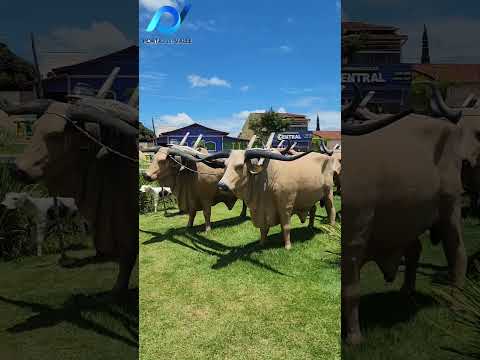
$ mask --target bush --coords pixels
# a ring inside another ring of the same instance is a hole
[[[18,211],[8,211],[2,206],[0,209],[0,259],[8,260],[20,257],[21,256],[33,254],[35,249],[34,245],[30,240],[30,234],[29,225],[26,217]],[[7,192],[26,192],[33,196],[47,196],[46,188],[39,184],[31,185],[25,185],[18,182],[10,175],[10,165],[3,163],[0,166],[0,200],[2,202]]]
[[[140,214],[144,214],[146,213],[153,212],[154,210],[154,205],[153,196],[150,194],[144,193],[139,191],[139,210]]]

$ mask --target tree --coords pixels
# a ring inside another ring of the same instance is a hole
[[[146,128],[141,122],[139,125],[139,141],[142,142],[152,142],[155,140],[155,136],[154,132],[150,129]]]
[[[288,127],[291,122],[287,119],[283,118],[280,114],[274,111],[272,107],[270,110],[262,114],[257,118],[252,119],[250,122],[249,127],[257,136],[257,141],[265,144],[271,132],[275,132],[276,133],[285,131]]]

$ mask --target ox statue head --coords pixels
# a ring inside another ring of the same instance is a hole
[[[184,165],[185,161],[197,162],[208,155],[208,151],[204,148],[197,150],[182,146],[172,146],[168,147],[155,147],[157,151],[149,167],[143,176],[146,181],[155,181],[162,186],[172,186],[175,176],[186,167]],[[223,163],[219,166],[215,166],[211,163],[213,167],[223,167]]]
[[[133,138],[137,136],[138,130],[133,126],[113,115],[111,111],[101,107],[85,104],[80,101],[74,104],[54,102],[47,100],[36,100],[34,112],[41,115],[34,124],[34,133],[30,143],[22,155],[17,158],[15,174],[17,178],[26,182],[33,182],[45,177],[54,178],[67,174],[74,167],[79,167],[82,163],[95,161],[97,155],[105,153],[104,149],[94,142],[92,138],[101,142],[101,129],[105,128],[114,131],[120,135],[124,135]],[[89,133],[90,138],[84,134]],[[26,112],[31,113],[31,108]],[[25,113],[25,109],[20,109]]]

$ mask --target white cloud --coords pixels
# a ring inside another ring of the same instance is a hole
[[[125,48],[134,44],[135,42],[129,39],[115,26],[109,22],[104,21],[102,22],[93,22],[88,28],[57,28],[47,35],[39,36],[37,43],[39,58],[39,65],[42,73],[46,73],[53,68],[71,65],[108,54]]]
[[[164,115],[160,116],[156,122],[157,123],[161,126],[170,126],[181,127],[189,125],[193,123],[194,123],[193,119],[187,114],[183,112],[175,115]]]
[[[192,88],[199,87],[206,87],[211,86],[226,87],[230,88],[231,86],[229,82],[223,79],[217,78],[219,77],[214,76],[210,78],[204,78],[198,75],[192,74],[187,77],[187,78],[190,83]]]
[[[250,88],[250,86],[249,85],[245,85],[240,87],[240,91],[245,92],[247,92]]]
[[[316,96],[305,96],[307,97],[302,97],[298,99],[297,99],[290,104],[290,106],[301,107],[310,107],[314,104],[320,102],[321,102],[325,99],[324,98]]]
[[[289,53],[292,52],[293,49],[290,46],[286,45],[281,45],[283,46],[279,46],[281,47],[279,48],[281,52],[285,53]]]
[[[284,107],[280,107],[277,111],[277,112],[282,113],[286,113],[287,112],[285,108]]]
[[[199,20],[191,22],[186,22],[184,26],[188,29],[195,31],[202,30],[213,32],[217,32],[216,21],[212,19],[211,19],[206,21],[204,20]]]
[[[281,88],[280,90],[285,93],[287,94],[294,95],[310,92],[314,91],[313,90],[312,88]]]

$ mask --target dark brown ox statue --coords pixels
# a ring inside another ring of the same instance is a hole
[[[220,191],[217,187],[218,182],[223,177],[224,170],[221,164],[215,168],[209,166],[215,166],[214,162],[209,165],[195,162],[201,157],[205,157],[208,153],[206,150],[202,151],[180,146],[173,146],[171,147],[160,147],[154,157],[148,169],[144,174],[144,178],[148,181],[155,181],[159,186],[170,187],[177,200],[179,209],[189,215],[188,227],[192,227],[197,211],[203,211],[205,222],[205,231],[211,230],[211,207],[222,202],[231,210],[237,199],[233,194]],[[245,216],[246,207],[240,216]]]
[[[203,161],[211,161],[221,158],[228,158],[225,162],[226,170],[218,185],[220,189],[233,192],[238,198],[244,200],[250,210],[252,223],[261,230],[261,244],[265,243],[270,227],[280,224],[282,228],[285,248],[291,249],[290,232],[290,222],[292,214],[297,214],[304,223],[310,211],[310,226],[313,226],[313,217],[311,212],[315,210],[315,203],[324,198],[329,212],[329,220],[332,224],[335,220],[335,211],[333,203],[333,163],[330,157],[317,153],[306,152],[293,155],[282,154],[279,150],[259,149],[248,149],[214,154],[203,159]]]
[[[128,289],[130,275],[138,254],[137,238],[138,234],[138,204],[137,193],[132,190],[138,187],[137,132],[138,110],[130,106],[116,101],[97,98],[80,98],[73,103],[64,103],[40,99],[27,104],[6,107],[6,112],[11,114],[34,113],[40,115],[34,126],[33,138],[24,153],[17,158],[15,174],[21,180],[32,182],[43,180],[52,196],[74,197],[82,214],[92,226],[95,247],[98,255],[113,256],[119,260],[119,272],[113,291],[123,291]],[[110,151],[94,141],[100,142],[119,154]]]
[[[416,270],[421,250],[419,236],[429,229],[432,242],[442,242],[449,266],[451,281],[458,286],[463,286],[466,269],[466,258],[462,235],[461,202],[462,186],[461,175],[462,161],[466,161],[475,166],[480,153],[480,122],[476,118],[451,109],[445,103],[437,87],[429,82],[433,92],[431,106],[438,118],[406,112],[382,117],[374,121],[356,122],[347,120],[355,108],[349,107],[342,112],[342,132],[343,162],[341,179],[343,219],[342,228],[342,315],[347,343],[358,344],[362,339],[359,323],[360,271],[365,262],[374,261],[382,271],[386,281],[391,282],[395,278],[401,259],[405,257],[406,269],[402,291],[408,294],[415,290]]]

